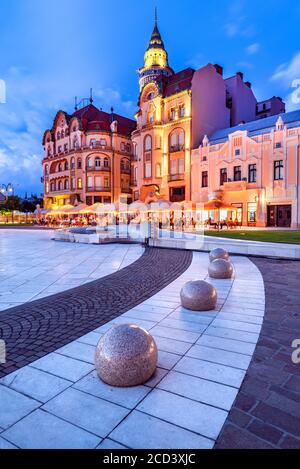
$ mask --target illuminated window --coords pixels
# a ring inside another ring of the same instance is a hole
[[[77,181],[77,187],[78,189],[82,189],[82,178],[78,178]]]

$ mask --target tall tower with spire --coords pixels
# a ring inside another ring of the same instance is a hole
[[[158,77],[163,76],[169,76],[173,74],[173,70],[169,67],[168,60],[168,54],[166,50],[158,28],[157,19],[157,10],[155,7],[155,18],[153,31],[146,51],[144,55],[144,65],[138,70],[139,76],[140,91],[148,82],[152,81],[156,81]]]

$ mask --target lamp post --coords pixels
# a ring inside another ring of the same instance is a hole
[[[2,184],[1,187],[0,191],[5,197],[5,201],[7,202],[9,196],[14,195],[14,187],[12,183],[7,183],[9,184]],[[13,209],[12,212],[12,223],[14,220],[13,213]]]

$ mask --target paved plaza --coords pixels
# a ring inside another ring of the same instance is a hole
[[[300,334],[299,307],[299,264],[294,262],[231,256],[235,274],[232,279],[220,280],[208,279],[207,272],[209,262],[207,253],[142,247],[138,245],[119,245],[99,246],[57,243],[50,240],[51,233],[22,233],[22,245],[18,240],[19,234],[10,232],[10,236],[0,238],[1,254],[7,252],[7,265],[13,277],[18,276],[17,265],[25,276],[42,264],[42,257],[47,250],[50,263],[43,271],[42,277],[51,276],[51,269],[62,279],[65,291],[54,292],[32,300],[24,297],[23,303],[0,312],[0,336],[8,341],[8,362],[1,366],[0,399],[3,404],[0,416],[0,448],[275,448],[300,447],[300,418],[298,409],[300,397],[299,366],[291,362],[291,342]],[[129,388],[116,388],[103,383],[96,377],[94,362],[95,347],[99,339],[112,324],[134,323],[149,331],[155,339],[158,349],[158,369],[146,384]],[[179,290],[188,280],[207,279],[217,288],[218,302],[215,310],[207,312],[188,311],[180,306]],[[82,265],[86,275],[75,285],[67,281],[74,270],[80,271]],[[28,261],[28,273],[23,258],[29,259],[32,249],[36,262]],[[108,271],[113,262],[115,271]],[[22,285],[32,282],[28,277]],[[54,265],[55,258],[62,270]],[[95,268],[88,272],[89,265]]]

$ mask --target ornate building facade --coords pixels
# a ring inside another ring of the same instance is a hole
[[[90,204],[95,202],[149,200],[158,196],[174,202],[188,201],[205,202],[215,195],[234,207],[231,217],[237,217],[240,223],[247,225],[299,226],[299,144],[300,126],[299,113],[285,113],[285,103],[277,96],[258,102],[250,84],[239,71],[232,77],[224,78],[222,66],[215,64],[209,64],[197,70],[190,68],[175,73],[169,64],[169,58],[155,18],[154,28],[144,56],[144,62],[139,71],[139,88],[138,109],[134,121],[115,114],[108,114],[96,108],[92,103],[74,112],[71,116],[61,111],[57,113],[52,129],[46,131],[44,137],[45,156],[43,161],[44,175],[45,205],[49,206],[54,203],[72,203],[76,200]]]

